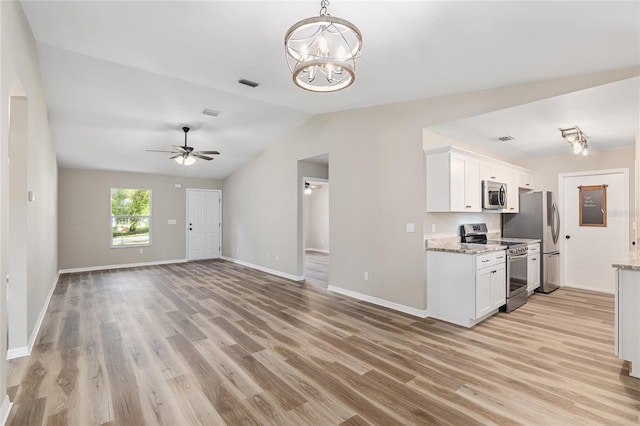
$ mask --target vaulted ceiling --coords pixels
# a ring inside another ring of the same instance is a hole
[[[224,178],[314,114],[344,110],[636,66],[640,66],[640,3],[635,1],[577,1],[565,2],[531,1],[334,1],[329,6],[329,14],[350,20],[360,28],[364,41],[355,84],[344,91],[328,94],[312,94],[294,86],[284,57],[283,41],[286,30],[298,20],[319,14],[319,2],[311,1],[69,1],[21,1],[36,40],[54,142],[60,166],[120,170],[199,177]],[[585,116],[617,109],[627,117],[616,123],[625,128],[625,144],[637,133],[638,97],[638,81],[623,87],[604,87],[593,99],[607,99],[609,108],[576,99],[570,101]],[[548,114],[538,114],[532,121],[530,109],[501,117],[489,117],[487,123],[471,122],[442,127],[438,130],[473,138],[502,136],[488,124],[508,120],[503,131],[518,136],[536,133],[532,126],[558,127]],[[184,168],[167,159],[168,154],[145,152],[149,149],[167,149],[184,141],[180,126],[190,125],[189,144],[199,150],[220,150],[219,158]],[[561,113],[569,125],[577,124],[562,99],[552,106],[541,106]],[[261,83],[254,89],[237,83],[242,77]],[[205,107],[221,112],[217,118],[200,114]],[[609,130],[593,128],[584,130],[597,136]],[[527,150],[512,156],[536,154]]]

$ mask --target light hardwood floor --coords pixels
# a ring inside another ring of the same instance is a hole
[[[311,250],[306,250],[305,253],[305,269],[304,267],[305,281],[309,284],[325,288],[327,288],[329,284],[329,254]]]
[[[10,361],[9,388],[14,405],[8,423],[14,425],[200,425],[275,424],[279,425],[446,424],[638,425],[640,408],[640,380],[628,378],[628,366],[614,356],[613,296],[561,289],[549,295],[534,294],[526,305],[511,313],[500,313],[470,330],[429,319],[420,319],[222,261],[205,262],[65,275],[61,276],[31,357]]]

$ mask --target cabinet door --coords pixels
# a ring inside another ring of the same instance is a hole
[[[497,265],[490,269],[492,270],[491,277],[491,310],[496,309],[506,304],[506,268],[504,264],[500,264],[502,265]]]
[[[481,212],[481,192],[480,169],[480,161],[468,157],[452,154],[450,160],[450,203],[451,211],[466,212]]]
[[[532,190],[534,189],[534,178],[533,174],[523,172],[519,174],[517,183],[518,187],[527,189]]]
[[[477,270],[476,275],[476,291],[475,298],[476,302],[475,315],[475,320],[492,311],[491,293],[492,283],[492,277],[494,274],[495,268],[490,267]]]
[[[465,193],[466,189],[465,180],[465,170],[466,162],[464,158],[462,157],[451,155],[450,162],[450,207],[451,211],[465,211]]]
[[[471,211],[480,212],[482,208],[482,186],[480,176],[480,162],[469,158],[465,160],[465,211]]]
[[[527,275],[527,289],[529,292],[534,290],[539,287],[540,283],[540,253],[528,256]]]
[[[508,213],[519,213],[519,192],[517,182],[518,175],[515,172],[510,175],[510,179],[506,182],[507,184],[507,205],[503,212]]]

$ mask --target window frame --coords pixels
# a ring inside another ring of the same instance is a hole
[[[110,248],[114,249],[148,247],[152,245],[152,217],[153,213],[152,202],[152,196],[153,192],[151,188],[121,187],[111,187],[109,199],[110,221],[109,236]],[[114,215],[112,205],[113,190],[143,190],[149,192],[149,215]],[[149,235],[148,242],[144,243],[115,245],[113,233],[114,221],[120,218],[148,218],[149,228]]]

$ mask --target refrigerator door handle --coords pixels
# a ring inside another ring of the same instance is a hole
[[[559,213],[555,201],[552,205],[553,213],[552,224],[552,236],[554,244],[557,244],[559,236],[560,220]]]

